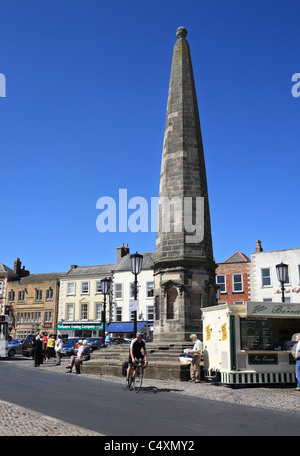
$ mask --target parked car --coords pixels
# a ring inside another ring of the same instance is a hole
[[[32,356],[33,342],[35,335],[34,334],[30,334],[24,339],[22,347],[22,352],[23,356],[28,356],[26,357]]]
[[[88,343],[88,347],[89,345],[91,349],[91,352],[95,351],[100,349],[102,345],[102,337],[90,337],[86,338],[86,339]],[[74,349],[74,354],[76,355],[78,351],[78,347],[77,345]],[[83,338],[82,340],[84,340]]]
[[[78,337],[73,337],[75,338],[70,338],[65,341],[63,345],[63,353],[62,351],[63,356],[70,356],[74,354],[75,354],[74,351],[75,345],[77,349],[77,345],[78,341],[82,338]]]
[[[89,346],[91,347],[91,351],[98,350],[101,348],[102,344],[102,337],[90,337],[85,339],[87,340]]]
[[[22,354],[22,350],[23,340],[25,339],[12,339],[12,340],[8,342],[8,356],[11,357],[15,356],[17,354]]]
[[[128,339],[124,339],[126,340],[122,343],[125,344],[131,344],[131,341],[134,339],[132,338]]]
[[[110,340],[111,340],[111,344],[114,345],[123,344],[125,341],[125,339],[120,337],[111,337]]]

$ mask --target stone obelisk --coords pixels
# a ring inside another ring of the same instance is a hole
[[[209,205],[204,155],[193,71],[189,47],[186,37],[187,33],[185,28],[181,27],[176,31],[177,39],[174,48],[169,88],[160,178],[158,224],[154,270],[155,306],[154,340],[169,341],[180,341],[189,340],[189,335],[194,332],[201,336],[202,329],[200,308],[216,304],[215,270],[216,266],[213,257]]]

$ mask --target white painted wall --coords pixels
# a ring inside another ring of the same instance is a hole
[[[285,285],[285,297],[290,299],[291,303],[300,303],[300,248],[295,249],[261,252],[251,254],[251,271],[250,275],[251,293],[251,301],[262,301],[265,299],[272,299],[273,302],[281,302],[281,285],[277,278],[276,265],[282,262],[289,266],[289,271],[290,283]],[[270,268],[271,283],[267,286],[262,286],[262,269],[266,268]]]

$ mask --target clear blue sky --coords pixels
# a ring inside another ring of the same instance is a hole
[[[0,72],[6,76],[6,98],[0,98],[1,189],[0,262],[12,267],[17,256],[32,273],[66,271],[71,264],[88,265],[115,262],[117,248],[123,242],[129,244],[131,251],[155,251],[155,233],[99,233],[96,229],[96,201],[103,196],[111,196],[117,200],[120,187],[128,189],[128,198],[142,196],[149,200],[158,195],[160,169],[170,69],[177,27],[187,27],[196,84],[208,180],[215,261],[222,262],[238,250],[248,255],[255,250],[256,239],[261,239],[264,250],[299,248],[300,217],[299,196],[300,99],[291,95],[292,74],[300,72],[300,0],[154,0],[149,1],[133,0],[16,0],[6,1],[0,0]]]

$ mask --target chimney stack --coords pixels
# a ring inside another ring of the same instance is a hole
[[[21,263],[20,258],[16,258],[16,260],[14,262],[14,270],[15,274],[17,274],[19,276],[21,268]]]
[[[124,245],[124,243],[122,243],[122,246],[117,248],[117,262],[122,258],[127,255],[129,254],[129,248],[127,243],[125,248]]]
[[[25,269],[25,265],[21,270],[21,264],[20,258],[16,258],[16,260],[14,262],[14,270],[15,274],[19,277],[24,277],[29,275],[30,273],[29,271]]]
[[[259,240],[255,241],[257,242],[256,249],[256,253],[258,253],[263,252],[263,248],[261,246],[261,241]]]

